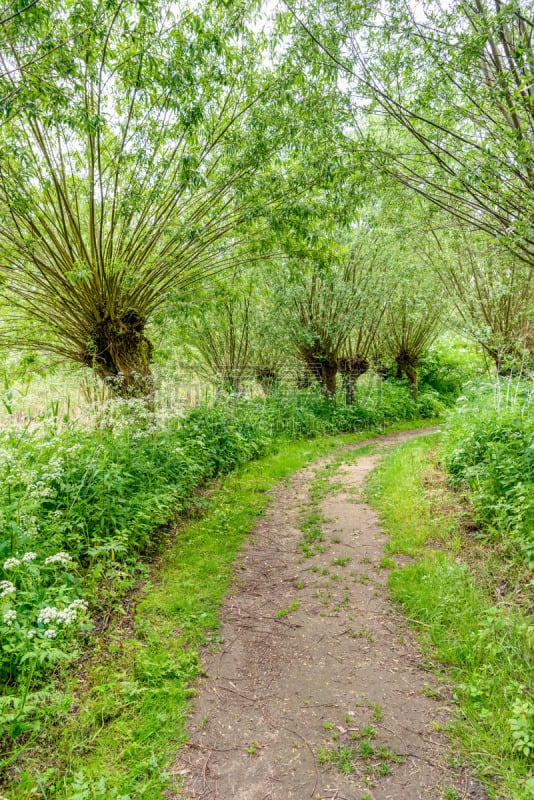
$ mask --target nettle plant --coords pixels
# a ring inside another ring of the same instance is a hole
[[[59,552],[41,560],[35,552],[29,551],[19,556],[12,556],[3,562],[3,572],[6,577],[0,581],[0,633],[2,644],[0,652],[0,678],[7,684],[14,682],[24,671],[32,675],[40,669],[71,658],[76,655],[75,636],[81,630],[87,630],[90,624],[87,614],[87,602],[79,597],[79,584],[73,559],[67,552]]]

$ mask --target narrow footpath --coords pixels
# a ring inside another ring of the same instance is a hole
[[[289,485],[278,487],[266,515],[258,522],[237,565],[235,586],[222,611],[222,626],[203,655],[205,676],[199,684],[194,713],[189,722],[190,740],[172,769],[183,778],[183,789],[172,800],[386,800],[482,800],[488,796],[459,763],[442,729],[451,715],[450,693],[427,668],[404,617],[388,598],[387,582],[391,560],[385,557],[385,539],[375,511],[363,500],[363,486],[383,450],[418,434],[420,430],[373,439],[374,454],[357,453],[365,443],[347,449],[298,473]]]

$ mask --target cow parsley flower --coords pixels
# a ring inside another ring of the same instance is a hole
[[[52,639],[56,638],[57,634],[57,630],[54,628],[48,628],[48,629],[44,631],[44,636],[50,639]]]
[[[11,626],[14,621],[15,621],[17,617],[17,613],[15,610],[11,609],[4,613],[3,618],[4,623],[9,626]]]
[[[29,629],[27,633],[27,638],[30,639],[34,638],[35,635],[37,631],[34,629]]]
[[[58,623],[68,626],[77,620],[78,612],[87,610],[87,601],[79,599],[73,602],[63,610],[59,612],[56,619]]]
[[[66,564],[73,561],[71,556],[67,553],[62,551],[55,554],[44,559],[44,564],[47,565],[58,563]]]
[[[4,561],[3,568],[6,570],[19,566],[21,562],[18,558],[12,557]]]
[[[5,581],[0,581],[0,597],[4,597],[16,592],[16,588],[12,582],[3,580]]]
[[[75,609],[87,610],[88,606],[88,604],[86,600],[80,599],[76,599],[71,603],[69,607]]]
[[[29,562],[34,560],[37,558],[37,554],[35,552],[29,551],[22,556],[22,562]]]
[[[47,625],[58,617],[59,612],[56,607],[45,607],[40,611],[37,619],[38,623],[42,623]]]
[[[68,626],[76,621],[77,617],[76,610],[68,607],[58,613],[56,620],[59,624],[64,624],[62,625]]]

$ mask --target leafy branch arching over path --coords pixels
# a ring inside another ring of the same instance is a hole
[[[206,674],[191,722],[191,740],[172,770],[185,778],[183,792],[171,796],[186,800],[302,800],[306,797],[343,800],[384,800],[463,797],[481,800],[487,796],[465,773],[450,766],[447,738],[438,730],[448,717],[443,692],[425,666],[406,624],[389,602],[386,585],[389,560],[384,557],[385,538],[375,512],[362,498],[363,483],[377,462],[376,450],[406,440],[413,432],[388,436],[354,449],[344,449],[337,456],[300,472],[289,484],[278,490],[265,517],[258,523],[238,565],[236,588],[222,610],[222,629],[203,656]]]

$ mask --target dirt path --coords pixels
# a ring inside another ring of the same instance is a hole
[[[447,739],[438,729],[448,718],[446,694],[425,666],[404,620],[388,599],[383,536],[375,512],[360,495],[365,479],[377,463],[379,455],[361,455],[354,449],[344,452],[343,463],[331,466],[324,460],[297,474],[289,486],[278,489],[264,518],[255,527],[237,569],[235,590],[224,606],[220,633],[204,655],[206,677],[200,685],[195,712],[190,721],[190,743],[182,752],[172,771],[184,776],[184,789],[173,800],[304,800],[308,798],[335,800],[396,800],[486,798],[484,791],[463,771],[452,767]],[[381,449],[409,438],[412,432],[383,437],[376,446]]]

